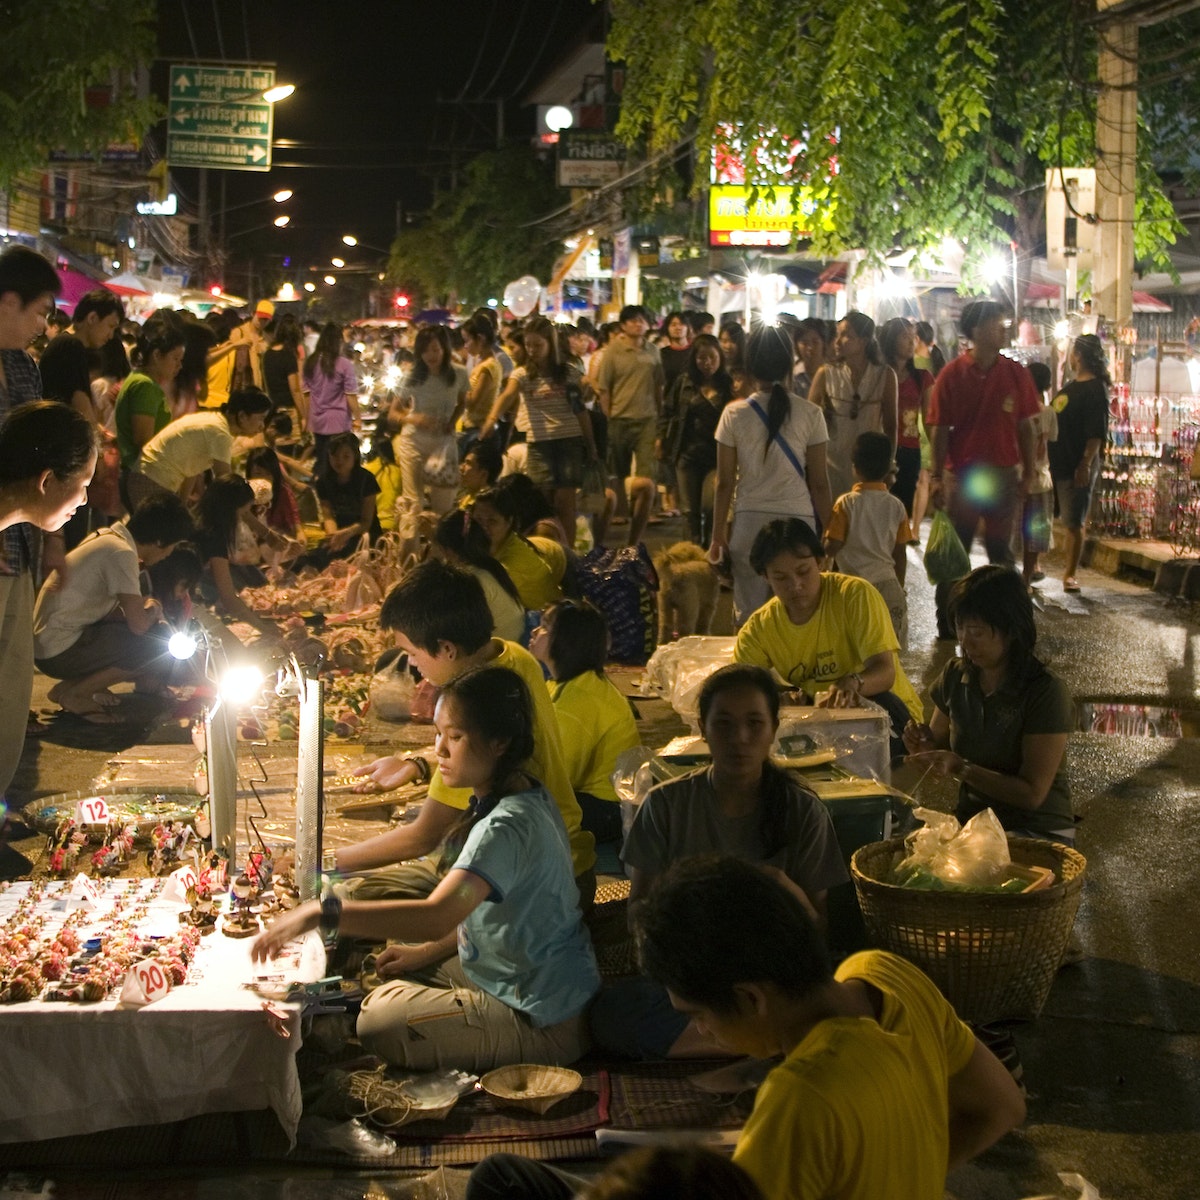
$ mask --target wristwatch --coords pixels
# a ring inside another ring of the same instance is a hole
[[[324,938],[330,939],[336,938],[338,931],[342,910],[342,900],[334,892],[330,891],[320,901],[320,915],[318,928]]]

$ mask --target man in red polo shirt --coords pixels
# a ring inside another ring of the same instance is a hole
[[[944,504],[963,544],[969,551],[981,519],[984,525],[984,546],[991,563],[1012,563],[1011,539],[1023,498],[1023,480],[1033,478],[1036,431],[1032,421],[1041,407],[1027,367],[999,353],[1009,340],[1003,308],[991,299],[969,302],[960,319],[960,330],[972,346],[940,372],[932,395],[927,423],[932,444],[931,497],[936,508]],[[937,588],[938,637],[954,638],[945,617],[945,597],[949,584]]]

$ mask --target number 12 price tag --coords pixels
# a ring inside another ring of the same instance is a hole
[[[110,812],[104,797],[93,797],[80,801],[75,807],[74,818],[77,824],[108,824],[111,818]]]

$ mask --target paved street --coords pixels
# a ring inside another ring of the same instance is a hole
[[[1042,1018],[1015,1032],[1030,1095],[1027,1126],[975,1163],[951,1176],[949,1192],[957,1200],[1003,1200],[1063,1193],[1055,1172],[1077,1171],[1097,1186],[1105,1199],[1194,1198],[1200,1178],[1200,968],[1195,931],[1200,925],[1195,846],[1189,819],[1200,797],[1200,744],[1194,739],[1078,733],[1069,750],[1074,801],[1083,820],[1077,845],[1088,858],[1088,876],[1077,932],[1088,957],[1061,971]],[[1039,649],[1080,701],[1106,700],[1182,709],[1194,734],[1200,691],[1197,670],[1200,625],[1196,609],[1163,599],[1145,587],[1084,570],[1082,596],[1066,596],[1052,577],[1040,588]],[[70,749],[45,741],[29,744],[18,785],[39,795],[85,787],[112,755],[104,749]],[[911,647],[903,661],[919,688],[933,676],[950,647],[933,642],[932,594],[914,557],[910,563]],[[644,706],[655,730],[670,729],[673,718],[665,706]],[[295,1179],[279,1195],[309,1194]],[[937,804],[939,798],[924,784],[919,798]],[[386,1181],[370,1194],[390,1195]],[[278,1185],[260,1179],[266,1196]]]

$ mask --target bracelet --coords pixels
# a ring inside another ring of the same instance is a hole
[[[432,769],[427,759],[421,756],[415,755],[404,755],[402,761],[413,764],[417,769],[417,783],[422,785],[430,782],[432,773]]]
[[[320,905],[319,931],[326,939],[335,938],[338,932],[342,912],[343,902],[336,894],[331,892],[322,898]]]

